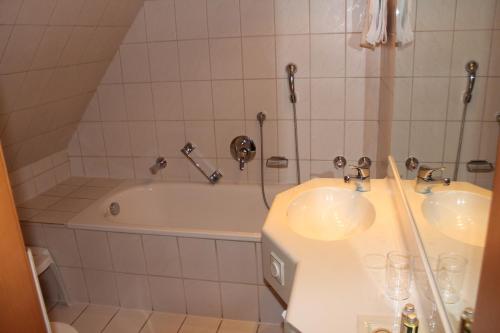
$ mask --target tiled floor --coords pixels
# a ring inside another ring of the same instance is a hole
[[[72,325],[81,333],[196,333],[283,333],[281,326],[247,321],[241,321],[225,319],[159,312],[154,312],[91,304],[75,304],[69,306],[58,304],[49,311],[50,320],[64,322]]]

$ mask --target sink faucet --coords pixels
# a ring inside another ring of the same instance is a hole
[[[351,165],[350,167],[354,170],[356,170],[357,174],[355,175],[349,175],[344,177],[344,182],[349,184],[351,180],[354,180],[355,182],[356,187],[356,191],[363,192],[367,192],[371,190],[370,175],[370,167],[367,165],[361,166],[357,166]]]
[[[429,193],[433,187],[437,185],[442,184],[447,187],[451,182],[450,178],[436,177],[433,176],[433,173],[437,171],[444,171],[445,169],[444,167],[436,168],[432,168],[425,166],[421,166],[418,170],[416,181],[415,191],[419,193]]]

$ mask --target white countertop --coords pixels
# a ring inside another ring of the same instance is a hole
[[[406,302],[418,303],[413,294],[408,301],[396,302],[392,301],[385,296],[385,268],[373,269],[366,266],[366,256],[372,254],[384,255],[390,251],[404,249],[401,232],[398,223],[397,212],[394,205],[389,179],[371,179],[371,192],[362,193],[375,207],[376,215],[374,223],[366,230],[345,240],[325,241],[307,239],[293,232],[287,225],[287,210],[289,203],[301,193],[314,188],[327,186],[354,189],[354,184],[344,184],[343,179],[315,179],[280,194],[276,198],[263,229],[263,233],[296,262],[297,266],[287,311],[286,321],[300,331],[304,333],[340,332],[347,333],[358,331],[357,326],[358,316],[395,316]]]

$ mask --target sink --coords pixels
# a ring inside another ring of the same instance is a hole
[[[333,187],[322,187],[307,191],[301,194],[291,202],[287,210],[287,222],[289,227],[296,233],[306,238],[326,241],[346,239],[368,228],[373,224],[375,217],[375,210],[372,204],[361,193],[351,190]]]
[[[485,238],[487,230],[488,219],[490,206],[490,198],[470,192],[464,191],[444,191],[431,193],[422,203],[422,210],[423,214],[429,223],[433,225],[442,233],[451,238],[471,245],[484,247]]]

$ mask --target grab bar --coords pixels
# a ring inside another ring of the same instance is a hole
[[[199,172],[203,174],[206,179],[212,184],[216,184],[223,176],[222,172],[221,171],[217,169],[210,174],[210,175],[205,172],[202,168],[199,163],[194,160],[190,155],[195,149],[196,148],[191,142],[187,142],[184,147],[180,150],[183,154],[195,167]]]

